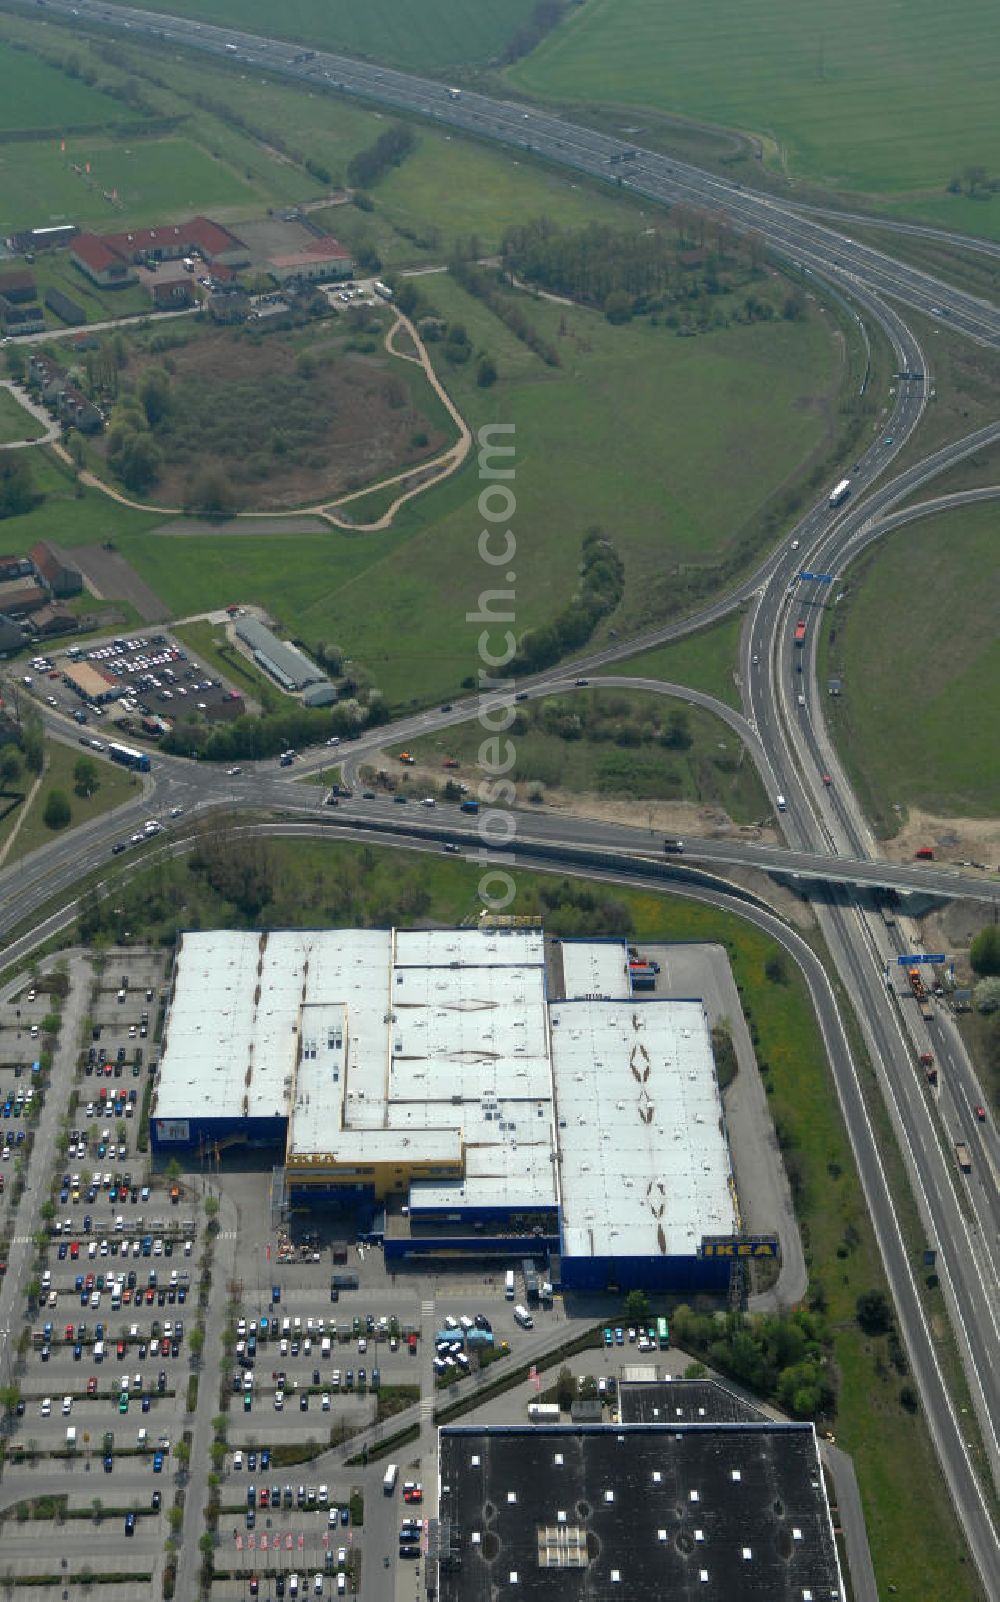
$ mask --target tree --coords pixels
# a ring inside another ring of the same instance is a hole
[[[162,368],[150,367],[143,375],[139,388],[139,397],[143,407],[149,427],[155,429],[162,424],[169,414],[171,406],[170,381],[167,372]]]
[[[163,456],[154,440],[146,433],[130,432],[125,435],[120,454],[120,475],[126,488],[140,495],[150,489],[156,482]]]
[[[88,797],[94,794],[98,786],[99,780],[99,772],[98,767],[94,759],[85,755],[80,755],[76,760],[74,767],[74,789],[76,794],[81,797]]]
[[[869,1290],[858,1297],[856,1305],[856,1315],[859,1326],[867,1335],[874,1336],[884,1334],[889,1330],[892,1322],[892,1309],[884,1293],[878,1290]]]
[[[787,967],[784,955],[777,951],[767,958],[765,965],[765,975],[770,982],[776,984],[786,984],[788,979]]]
[[[190,510],[199,512],[210,518],[226,518],[234,515],[238,508],[237,493],[231,481],[223,469],[217,465],[209,465],[196,474],[190,484],[185,500]]]
[[[479,360],[477,368],[477,383],[479,387],[490,388],[497,380],[498,374],[496,364],[492,356],[487,353],[483,353]]]
[[[6,451],[0,457],[0,519],[23,514],[31,510],[37,500],[31,468],[26,451]]]
[[[6,789],[16,784],[21,775],[21,758],[17,749],[12,746],[7,746],[0,755],[0,789]]]
[[[646,1324],[649,1316],[649,1302],[646,1293],[640,1289],[635,1289],[627,1294],[624,1304],[626,1316],[631,1325]]]
[[[969,960],[974,971],[981,977],[990,977],[1000,975],[1000,926],[992,924],[985,927],[975,936],[970,945]]]
[[[59,830],[66,827],[71,821],[72,814],[69,799],[63,790],[54,787],[48,792],[43,813],[43,821],[50,830]]]
[[[558,1373],[556,1384],[556,1399],[560,1407],[564,1410],[569,1410],[577,1394],[577,1384],[575,1376],[567,1366],[563,1366]]]
[[[44,764],[44,743],[43,728],[40,717],[35,709],[24,711],[21,722],[21,747],[27,769],[36,774],[41,774]]]

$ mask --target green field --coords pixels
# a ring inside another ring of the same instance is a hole
[[[819,318],[797,325],[752,325],[700,340],[678,340],[663,329],[613,328],[597,314],[532,302],[530,315],[558,341],[565,357],[559,370],[546,368],[478,303],[444,277],[430,280],[433,304],[444,316],[463,321],[474,344],[493,350],[503,377],[491,392],[478,389],[473,372],[441,363],[441,346],[430,347],[458,404],[474,426],[493,420],[515,423],[518,516],[517,625],[520,630],[547,619],[573,596],[583,533],[596,522],[610,531],[626,564],[626,599],[613,620],[621,633],[678,602],[678,560],[699,571],[731,553],[741,532],[778,485],[825,439],[840,374],[828,332]],[[169,536],[121,539],[121,547],[178,616],[232,602],[236,559],[241,601],[261,601],[306,641],[334,642],[361,664],[396,705],[451,690],[473,669],[478,628],[464,621],[488,581],[477,553],[479,480],[473,460],[452,479],[404,509],[396,529],[377,535],[204,536],[181,546]],[[746,412],[749,395],[767,396],[767,404]]]
[[[68,137],[65,156],[54,141],[0,144],[0,231],[72,221],[109,233],[128,223],[153,223],[202,212],[213,212],[247,205],[253,193],[241,175],[186,138],[134,139],[112,143],[102,134]],[[89,177],[84,170],[87,160],[92,164]],[[79,175],[73,171],[73,163],[83,169]],[[117,204],[109,197],[117,190]]]
[[[98,787],[91,796],[79,797],[73,787],[74,766],[81,752],[56,740],[46,741],[46,766],[41,783],[22,821],[5,862],[9,864],[23,858],[31,851],[67,833],[73,828],[130,800],[139,792],[139,781],[136,776],[106,761],[94,759],[98,774]],[[71,820],[65,829],[54,831],[45,824],[43,815],[47,797],[51,789],[62,790],[71,804]],[[23,810],[19,808],[7,815],[0,827],[0,846],[8,838]],[[28,794],[35,776],[25,772],[8,793]]]
[[[365,0],[365,4],[331,4],[318,0],[286,0],[277,13],[269,0],[138,0],[142,8],[200,19],[212,24],[237,26],[241,29],[432,72],[459,63],[486,62],[499,55],[517,28],[529,17],[534,0],[505,0],[503,5],[486,4],[483,0]]]
[[[662,679],[711,694],[737,710],[741,709],[741,700],[734,679],[743,620],[743,612],[736,612],[711,628],[609,665],[603,672]]]
[[[79,80],[73,80],[57,69],[23,51],[13,49],[7,41],[0,39],[0,130],[54,130],[57,153],[59,130],[70,127],[97,126],[122,119],[126,112],[114,100]]]
[[[768,801],[752,762],[746,758],[737,735],[712,714],[673,699],[645,692],[595,688],[546,698],[518,708],[508,735],[517,758],[510,778],[528,788],[532,800],[552,790],[642,802],[677,801],[723,808],[736,823],[750,823],[767,815]],[[452,776],[475,787],[483,731],[479,723],[468,723],[409,743],[410,752],[441,782]],[[460,770],[442,771],[444,757],[460,760]],[[397,776],[404,782],[408,771],[404,765]]]
[[[957,0],[944,8],[935,0],[845,0],[833,9],[822,0],[683,0],[667,9],[660,0],[590,0],[510,74],[516,83],[529,91],[566,101],[603,101],[634,107],[647,106],[757,134],[766,141],[770,157],[794,176],[815,178],[838,187],[882,193],[939,191],[968,164],[983,164],[994,176],[1000,169],[1000,32],[990,0]]]
[[[0,388],[0,445],[25,440],[35,440],[41,437],[46,431],[45,427],[15,399],[9,390]]]
[[[848,596],[831,616],[824,638],[822,671],[843,674],[843,695],[827,703],[833,732],[879,833],[892,834],[901,820],[893,808],[913,805],[943,816],[995,817],[1000,789],[1000,747],[993,733],[1000,713],[1000,652],[993,585],[985,578],[996,569],[996,509],[985,503],[926,519],[894,534],[850,568]]]
[[[31,453],[30,459],[35,489],[44,496],[43,502],[28,514],[0,521],[0,554],[25,554],[38,539],[51,539],[64,546],[82,545],[153,526],[162,521],[162,514],[146,514],[118,505],[96,490],[86,489],[77,497],[70,470],[50,453],[47,446]]]

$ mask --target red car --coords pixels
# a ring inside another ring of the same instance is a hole
[[[73,1240],[70,1244],[70,1256],[73,1261],[77,1260],[79,1256],[79,1243]]]
[[[974,1109],[975,1115],[978,1121],[985,1122],[986,1118],[986,1109],[981,1105],[976,1105]]]
[[[269,1499],[270,1493],[268,1487],[265,1486],[261,1488],[259,1495],[259,1505],[261,1509],[267,1509],[269,1506]]]
[[[96,1375],[88,1378],[86,1390],[88,1396],[94,1396],[97,1394],[98,1382]]]
[[[146,1305],[153,1305],[155,1301],[155,1297],[156,1293],[154,1287],[148,1287],[145,1293]]]

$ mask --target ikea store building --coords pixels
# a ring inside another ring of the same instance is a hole
[[[729,1262],[711,1247],[739,1233],[735,1189],[706,1013],[701,1000],[634,995],[624,941],[546,942],[540,928],[480,928],[453,930],[336,930],[186,933],[178,943],[151,1119],[151,1142],[159,1154],[215,1159],[237,1142],[284,1166],[286,1193],[294,1207],[316,1202],[343,1206],[383,1241],[386,1262],[548,1253],[564,1290],[722,1290],[728,1284]]]

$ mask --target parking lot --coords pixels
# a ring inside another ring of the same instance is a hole
[[[190,657],[182,646],[165,632],[151,635],[124,636],[87,648],[71,645],[51,655],[37,656],[20,676],[20,682],[53,709],[93,728],[93,733],[81,738],[85,742],[122,736],[153,739],[179,717],[196,713],[207,719],[230,717],[243,708],[240,693]]]
[[[83,1573],[104,1576],[101,1595],[118,1602],[116,1575],[152,1580],[162,1568],[189,1400],[190,1336],[202,1219],[190,1188],[152,1170],[141,1134],[143,1095],[154,1064],[166,961],[159,953],[118,951],[97,968],[79,958],[8,991],[0,1008],[0,1085],[4,1153],[3,1222],[11,1273],[2,1281],[4,1382],[13,1385],[0,1513],[29,1498],[58,1498],[53,1517],[3,1526],[7,1571],[15,1576],[61,1575],[64,1595],[76,1595]],[[18,1170],[23,1192],[16,1205],[8,1175]]]
[[[209,1468],[219,1448],[213,1598],[292,1596],[341,1595],[406,1602],[420,1594],[427,1519],[435,1510],[433,1408],[477,1384],[475,1340],[509,1350],[514,1363],[557,1339],[566,1322],[562,1305],[534,1306],[534,1330],[519,1329],[501,1268],[466,1263],[456,1269],[386,1272],[381,1248],[355,1239],[344,1217],[292,1215],[290,1237],[272,1209],[270,1168],[238,1150],[216,1155],[200,1170],[182,1175],[150,1163],[142,1134],[143,1094],[155,1081],[167,960],[161,953],[119,950],[107,953],[62,1005],[66,1024],[53,1048],[52,1080],[42,1115],[24,1111],[41,1101],[42,1066],[31,1103],[32,1063],[54,1003],[42,980],[20,986],[0,1008],[0,1090],[25,1088],[21,1114],[3,1121],[11,1133],[34,1124],[45,1167],[33,1159],[15,1227],[37,1281],[17,1360],[19,1394],[0,1499],[0,1512],[26,1497],[66,1497],[60,1517],[31,1522],[32,1546],[11,1521],[5,1549],[10,1569],[27,1577],[63,1570],[67,1596],[83,1595],[82,1567],[105,1576],[97,1594],[114,1602],[138,1582],[159,1592],[173,1517],[184,1503],[177,1594],[195,1594]],[[411,1433],[398,1452],[398,1486],[383,1495],[387,1457],[365,1455],[403,1426]],[[211,1293],[198,1296],[206,1249],[212,1252]],[[37,1258],[31,1243],[44,1205],[46,1248]],[[209,1231],[204,1206],[214,1198],[218,1217]],[[24,1300],[8,1313],[14,1340]],[[517,1301],[528,1293],[518,1268]],[[205,1351],[191,1347],[197,1329]]]

